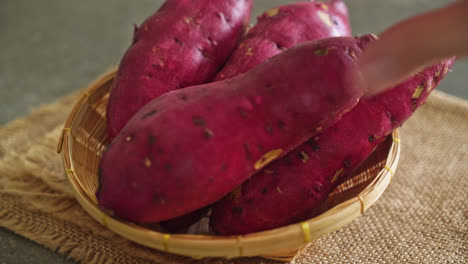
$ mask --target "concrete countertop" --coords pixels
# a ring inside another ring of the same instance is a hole
[[[120,58],[130,42],[134,23],[138,24],[160,6],[163,0],[141,0],[137,1],[117,0],[88,0],[76,1],[50,0],[35,1],[25,0],[1,0],[0,8],[0,125],[27,114],[30,110],[43,104],[51,103],[58,98],[85,86],[106,70],[118,64]],[[354,34],[378,33],[399,20],[451,2],[450,0],[419,0],[415,1],[399,0],[345,0],[349,7]],[[76,263],[17,235],[9,231],[0,228],[0,263]],[[468,89],[465,84],[468,65],[468,61],[458,61],[453,68],[453,72],[440,84],[439,89],[451,94],[468,99]],[[283,4],[297,2],[290,0],[255,0],[252,22],[264,10]],[[439,37],[435,31],[433,37]]]

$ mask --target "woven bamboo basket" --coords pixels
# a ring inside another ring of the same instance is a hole
[[[364,213],[382,194],[391,181],[399,159],[400,147],[399,135],[398,130],[376,149],[370,158],[365,162],[354,176],[336,188],[325,203],[323,212],[318,216],[303,222],[271,230],[239,236],[226,236],[179,234],[168,234],[159,232],[114,218],[108,215],[98,207],[95,192],[98,186],[97,176],[99,160],[106,146],[105,112],[109,94],[109,89],[115,75],[115,70],[106,74],[90,85],[79,100],[70,114],[59,140],[57,152],[62,153],[66,176],[74,191],[76,198],[83,208],[95,219],[109,229],[128,239],[145,246],[163,251],[192,257],[197,259],[207,257],[220,257],[231,258],[245,256],[259,256],[275,260],[290,261],[309,243],[318,238],[339,229]]]

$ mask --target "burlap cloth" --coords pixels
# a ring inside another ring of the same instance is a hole
[[[440,92],[434,92],[426,104],[401,129],[403,146],[399,166],[393,181],[380,200],[361,217],[342,229],[312,243],[295,259],[294,263],[468,263],[468,234],[467,229],[468,205],[468,102],[448,96]],[[222,259],[206,259],[198,261],[141,247],[107,230],[91,218],[74,199],[65,178],[60,156],[56,152],[57,141],[67,115],[78,97],[74,94],[37,110],[26,117],[12,122],[0,129],[0,225],[66,256],[84,263],[276,263],[262,258],[243,258],[230,261]]]

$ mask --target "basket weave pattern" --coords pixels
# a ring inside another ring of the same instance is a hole
[[[196,258],[209,257],[219,257],[262,256],[271,259],[289,261],[308,243],[345,225],[361,215],[366,210],[379,198],[391,181],[399,159],[400,147],[398,130],[376,149],[370,158],[363,164],[355,175],[335,189],[324,205],[322,214],[304,222],[262,232],[240,236],[232,236],[228,237],[218,236],[179,234],[165,234],[110,217],[98,207],[95,192],[98,186],[97,176],[99,160],[106,146],[105,112],[109,94],[109,89],[115,75],[115,70],[95,81],[76,104],[66,123],[61,136],[57,150],[62,153],[66,174],[78,201],[88,213],[98,221],[115,232],[142,245],[172,253],[184,255]]]

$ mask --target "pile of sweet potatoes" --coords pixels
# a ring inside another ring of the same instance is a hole
[[[317,214],[321,204],[339,183],[352,176],[356,169],[393,130],[403,124],[425,100],[451,67],[453,58],[432,65],[384,93],[366,98],[364,88],[346,78],[357,66],[357,61],[369,43],[377,38],[371,34],[352,38],[346,6],[341,0],[298,2],[269,10],[259,17],[256,25],[246,32],[253,0],[167,0],[163,6],[135,30],[133,42],[123,57],[110,92],[107,116],[109,144],[100,161],[98,197],[100,206],[120,218],[140,224],[161,223],[170,232],[184,229],[209,211],[211,229],[221,235],[245,234],[274,228],[302,221]]]

